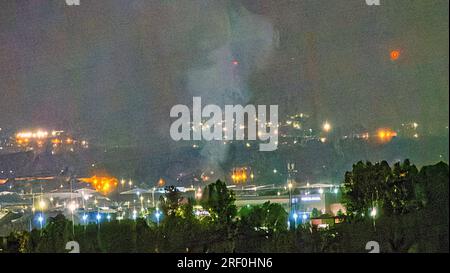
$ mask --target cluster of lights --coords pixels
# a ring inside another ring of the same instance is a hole
[[[26,131],[18,132],[15,137],[16,138],[16,142],[19,146],[22,145],[27,145],[32,142],[37,143],[38,147],[42,147],[44,143],[47,139],[51,139],[50,141],[54,148],[55,148],[64,143],[70,145],[74,144],[77,142],[69,136],[65,139],[61,139],[61,135],[65,131],[53,131],[50,133],[45,130],[37,130],[35,131]],[[81,144],[83,148],[88,148],[89,144],[86,140],[82,140]],[[73,148],[70,150],[73,151]]]
[[[114,178],[115,177],[101,176],[94,176],[90,178],[85,178],[79,179],[83,182],[90,183],[95,189],[95,190],[104,194],[107,194],[113,191],[117,187],[118,183],[118,179]]]
[[[243,167],[245,168],[235,168],[233,169],[231,177],[233,182],[237,184],[238,183],[243,183],[247,182],[248,176],[247,172],[247,168]],[[253,180],[253,174],[250,174],[250,175]]]
[[[386,128],[382,128],[377,131],[377,136],[379,140],[379,141],[384,142],[388,142],[392,140],[392,138],[396,137],[397,135],[397,133],[396,132],[391,130],[391,129]]]
[[[21,132],[20,132],[16,134],[16,138],[19,139],[44,139],[48,137],[48,132],[46,131],[38,130],[34,132],[29,131]]]

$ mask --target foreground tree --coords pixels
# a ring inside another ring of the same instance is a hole
[[[387,184],[386,193],[385,211],[390,215],[398,215],[406,213],[414,209],[418,206],[416,199],[414,188],[414,183],[417,178],[418,171],[415,165],[412,165],[407,158],[403,163],[398,162],[394,164],[392,174],[389,179]]]
[[[386,200],[386,192],[387,184],[392,175],[391,169],[386,161],[383,161],[379,163],[373,164],[369,162],[364,163],[361,161],[353,165],[352,172],[346,172],[344,182],[343,199],[347,209],[347,213],[351,216],[356,217],[362,217],[369,214],[374,207],[382,207]]]
[[[216,182],[209,185],[204,189],[204,191],[201,202],[202,206],[209,211],[213,220],[221,224],[230,224],[233,219],[237,213],[237,209],[234,203],[235,199],[234,192],[228,189],[225,183],[219,180],[216,181]]]

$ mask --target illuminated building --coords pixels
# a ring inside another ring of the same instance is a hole
[[[253,179],[254,178],[254,174],[251,172],[250,168],[246,167],[235,167],[237,168],[233,168],[231,176],[231,178],[234,184],[243,184],[247,183],[249,179]]]
[[[85,149],[89,147],[89,143],[85,140],[79,141],[63,131],[59,130],[60,131],[54,130],[50,132],[46,130],[39,130],[41,129],[33,131],[31,130],[22,131],[15,134],[15,144],[19,149],[27,151],[36,150],[42,150],[47,147],[51,146],[52,154],[55,154],[59,152],[64,151],[74,152],[76,148],[80,147]]]

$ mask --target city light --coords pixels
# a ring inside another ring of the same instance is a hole
[[[157,224],[159,227],[159,225],[161,214],[159,210],[159,208],[157,208],[156,211],[155,215],[157,220]]]
[[[327,121],[323,124],[323,129],[325,132],[329,132],[332,128],[330,123]]]
[[[202,189],[199,187],[197,190],[196,194],[195,195],[197,199],[201,199],[202,197]]]
[[[73,212],[74,214],[75,209],[76,211],[77,205],[75,202],[71,202],[68,207],[72,214]]]
[[[298,227],[297,226],[297,223],[298,215],[295,211],[293,215],[293,216],[295,224],[294,228]]]
[[[375,218],[377,214],[377,210],[374,206],[374,209],[373,207],[370,213],[370,216],[374,218]]]
[[[44,200],[40,200],[39,203],[39,207],[41,211],[45,210],[47,206],[46,202]]]
[[[41,230],[43,227],[44,218],[42,214],[40,214],[37,219],[39,223]]]

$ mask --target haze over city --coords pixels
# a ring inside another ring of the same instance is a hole
[[[15,253],[90,252],[203,253],[448,252],[449,70],[448,0],[442,0],[239,0],[235,1],[59,0],[2,0],[0,6],[0,252]],[[258,256],[252,264],[270,268],[268,259]],[[195,267],[195,263],[185,259],[178,264],[178,268]]]

